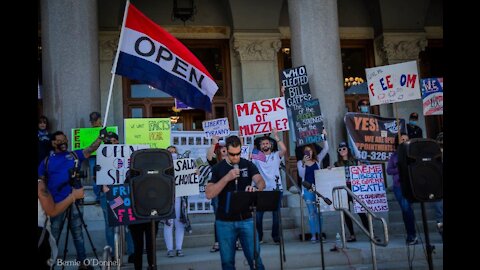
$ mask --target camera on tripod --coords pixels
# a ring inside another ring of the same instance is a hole
[[[69,169],[68,171],[69,173],[69,183],[73,188],[78,189],[83,187],[81,180],[87,178],[87,174],[83,171],[81,171],[78,165],[78,161],[76,161],[74,167]],[[83,203],[83,198],[81,199],[76,199],[77,203],[82,205]]]
[[[78,167],[74,167],[74,168],[69,169],[69,183],[73,188],[78,189],[82,187],[81,179],[83,179],[87,178],[87,174],[83,171],[81,171]]]

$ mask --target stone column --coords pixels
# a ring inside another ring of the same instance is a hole
[[[292,59],[294,67],[304,65],[306,66],[309,79],[312,96],[319,99],[321,111],[324,117],[325,125],[328,135],[328,141],[330,145],[330,149],[329,153],[332,161],[336,161],[336,147],[340,141],[345,140],[345,126],[343,120],[346,111],[345,104],[340,45],[337,4],[337,1],[333,0],[329,1],[307,0],[300,1],[292,0],[288,1],[291,35]]]
[[[376,65],[378,66],[395,64],[419,59],[419,53],[424,50],[427,45],[426,33],[422,32],[423,33],[384,33],[375,39],[374,43],[376,58]],[[423,130],[425,138],[426,135],[425,119],[423,115],[423,105],[421,99],[415,100],[396,103],[397,111],[399,118],[404,118],[408,123],[408,119],[411,112],[417,112],[419,116],[418,124]],[[395,117],[394,104],[385,104],[380,106],[381,115],[385,117]]]
[[[93,111],[100,111],[99,73],[98,42],[97,0],[78,1],[74,0],[44,0],[40,2],[41,8],[42,65],[44,97],[44,112],[52,122],[51,131],[60,130],[64,131],[71,141],[71,128],[78,127],[89,127],[89,113]]]
[[[277,53],[281,47],[280,33],[233,33],[233,46],[239,58],[241,66],[243,97],[239,102],[246,102],[275,97],[279,96],[279,79]]]

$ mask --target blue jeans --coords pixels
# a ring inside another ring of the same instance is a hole
[[[316,202],[316,196],[313,192],[309,192],[307,189],[303,188],[304,194],[303,192],[303,197],[305,201],[308,211],[308,216],[310,231],[312,235],[312,237],[315,237],[316,233],[319,233],[321,229],[321,222],[319,222],[319,217],[317,209],[315,202]],[[320,240],[321,236],[319,236]]]
[[[105,226],[105,234],[107,243],[112,249],[112,254],[115,254],[114,233],[114,231],[115,231],[113,226],[109,226],[108,221],[108,202],[107,202],[105,193],[101,192],[100,195],[100,203],[102,210],[104,218]],[[130,232],[127,228],[127,226],[122,226],[122,228],[125,228],[125,232],[126,250],[128,255],[129,255],[133,254],[134,250],[133,245],[133,241]]]
[[[251,270],[254,266],[253,231],[253,218],[240,221],[225,221],[217,220],[215,221],[218,234],[218,240],[219,244],[222,267],[223,270],[235,270],[235,263],[236,241],[239,237],[243,252],[249,264]],[[261,270],[265,270],[260,255],[260,249],[258,237],[256,239],[255,245],[257,252],[257,269]]]
[[[437,223],[443,222],[443,198],[442,200],[435,202],[434,201],[435,217]]]
[[[280,192],[280,197],[279,204],[277,208],[277,211],[272,211],[272,232],[271,234],[272,238],[275,242],[279,242],[280,241],[279,230],[279,215],[278,211],[280,210],[281,202],[283,196],[283,192]],[[256,214],[256,226],[259,237],[259,241],[263,241],[263,217],[265,212],[263,211],[257,211]]]
[[[393,186],[393,191],[396,198],[401,208],[402,214],[403,219],[406,231],[407,231],[407,239],[412,239],[416,236],[415,223],[415,219],[413,210],[410,203],[408,201],[403,195],[401,189],[401,187]]]
[[[63,225],[63,221],[68,210],[68,209],[72,209],[71,210],[70,230],[72,234],[77,255],[76,260],[83,261],[86,257],[86,253],[84,243],[82,228],[81,218],[82,212],[79,213],[76,206],[72,204],[72,206],[62,213],[55,217],[51,218],[51,228],[52,234],[56,241],[58,246],[60,235],[60,229],[64,226],[63,232],[67,230],[67,224]],[[79,206],[80,211],[82,211],[83,207]],[[68,218],[66,220],[68,223]]]
[[[91,178],[93,182],[92,184],[94,193],[96,197],[95,199],[96,201],[100,201],[100,199],[101,185],[97,185],[96,182],[96,173],[95,169],[96,163],[96,156],[92,156],[88,158],[89,166],[89,171],[92,178]]]

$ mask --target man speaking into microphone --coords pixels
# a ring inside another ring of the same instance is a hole
[[[212,177],[206,187],[205,194],[208,199],[218,196],[219,201],[216,213],[216,226],[221,258],[222,269],[226,270],[235,269],[235,245],[237,238],[239,238],[243,249],[244,255],[249,263],[250,269],[254,269],[253,230],[253,220],[251,212],[245,212],[238,214],[232,214],[230,210],[230,204],[232,193],[237,192],[249,192],[262,191],[265,187],[265,183],[256,166],[251,162],[240,157],[241,153],[241,142],[238,136],[231,136],[226,139],[227,154],[227,158],[223,160],[212,168]],[[257,269],[261,270],[265,269],[260,256],[260,249],[257,235],[255,246],[258,254],[257,261]],[[252,180],[256,185],[252,186]]]

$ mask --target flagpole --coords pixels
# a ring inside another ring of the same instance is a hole
[[[119,39],[119,43],[117,49],[116,54],[112,68],[111,73],[112,73],[108,96],[106,110],[103,125],[102,127],[105,127],[108,118],[109,108],[110,106],[113,87],[115,76],[115,72],[117,64],[119,54],[121,46],[121,44],[123,33],[123,29],[124,29],[127,16],[128,12],[128,8],[131,1],[127,0],[122,24],[121,31]]]

